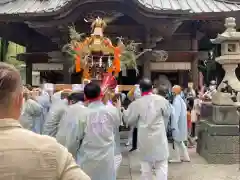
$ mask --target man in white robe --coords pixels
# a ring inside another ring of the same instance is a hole
[[[57,134],[60,121],[62,118],[68,106],[68,102],[67,97],[68,97],[68,93],[60,92],[56,92],[52,97],[52,104],[50,107],[48,114],[47,114],[43,129],[43,133],[44,135],[48,135],[54,137],[56,137],[56,133]],[[63,95],[60,94],[64,93],[63,94]],[[64,99],[61,99],[62,98]]]
[[[114,149],[114,153],[115,157],[114,155],[115,167],[116,175],[117,175],[119,167],[120,167],[122,161],[122,157],[120,143],[120,135],[119,128],[117,125],[114,129],[114,139],[115,141],[114,146],[115,144]],[[112,97],[107,101],[106,105],[111,107],[112,108],[117,108],[121,107],[121,100],[123,103],[124,99],[125,101],[126,95],[122,93],[120,99],[119,99],[115,101],[109,100],[113,98]],[[122,120],[122,117],[121,118]]]
[[[78,122],[80,118],[80,121],[83,115],[86,108],[83,103],[84,99],[84,97],[83,93],[78,92],[74,92],[70,95],[69,100],[69,105],[60,121],[58,128],[59,128],[56,137],[57,141],[68,149],[68,150],[73,156],[76,160],[76,156],[79,146],[79,139],[77,139],[79,131],[78,130]]]
[[[152,85],[151,81],[147,79],[143,79],[140,83],[140,88],[142,93],[142,97],[134,101],[129,105],[128,109],[123,112],[124,119],[127,124],[137,124],[138,128],[138,144],[141,162],[142,180],[152,180],[152,169],[154,165],[156,174],[156,180],[167,180],[168,170],[168,158],[169,154],[168,147],[168,143],[166,135],[165,124],[166,118],[168,119],[170,115],[170,111],[169,102],[163,97],[158,95],[152,94]]]
[[[47,92],[40,89],[36,89],[32,91],[39,91],[37,92],[41,95],[35,97],[35,99],[42,107],[42,112],[43,110],[42,117],[41,115],[39,122],[38,120],[39,125],[38,123],[39,130],[38,130],[40,135],[41,133],[42,135],[43,129],[43,128],[47,114],[49,110],[51,103],[51,98],[49,94]]]
[[[133,125],[130,129],[129,133],[128,142],[131,140],[132,147],[129,152],[135,151],[137,148],[137,137],[138,131],[136,125],[137,124]],[[137,84],[128,92],[127,96],[129,100],[133,101],[141,97],[141,91],[139,87],[139,84]]]
[[[90,83],[85,86],[84,91],[85,97],[89,103],[87,108],[81,113],[81,117],[79,117],[77,128],[73,132],[73,130],[67,134],[67,138],[74,141],[78,140],[80,144],[79,152],[78,150],[77,154],[77,162],[85,172],[89,175],[92,180],[116,180],[116,172],[114,166],[114,129],[120,125],[120,112],[114,107],[104,105],[101,99],[101,88],[96,83]]]
[[[188,134],[187,125],[187,109],[185,101],[182,99],[181,94],[181,87],[177,85],[175,85],[174,87],[173,85],[172,91],[174,95],[173,104],[174,111],[172,124],[174,131],[172,132],[173,134],[174,144],[175,150],[174,148],[176,159],[171,159],[170,162],[179,162],[184,161],[188,162],[191,160],[190,159],[187,148],[184,143],[184,141],[187,141]]]

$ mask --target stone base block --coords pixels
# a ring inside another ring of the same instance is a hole
[[[239,120],[239,117],[237,113],[237,107],[233,106],[224,106],[212,105],[213,110],[212,117],[212,121],[216,124],[234,124],[232,125],[238,124]]]
[[[201,131],[205,131],[208,132],[209,135],[214,136],[238,136],[239,134],[239,126],[238,124],[232,125],[217,125],[211,122],[204,120],[200,120],[196,127],[197,132]]]
[[[238,133],[239,127],[236,128],[236,126],[228,127],[231,125],[215,125],[208,122],[201,122],[200,127],[198,134],[198,138],[197,151],[200,155],[206,159],[208,163],[219,164],[235,164],[239,163],[240,155],[239,142],[240,138]],[[227,131],[229,131],[229,134],[227,134]],[[236,132],[231,132],[234,131]]]
[[[213,109],[212,111],[213,106],[211,102],[203,102],[201,106],[201,114],[200,112],[201,116],[201,119],[208,120],[212,119],[212,115]]]

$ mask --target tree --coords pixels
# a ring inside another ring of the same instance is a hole
[[[24,62],[18,61],[16,58],[17,54],[26,52],[25,47],[24,47],[17,44],[9,41],[3,38],[1,38],[0,45],[0,61],[8,63],[13,65],[17,67],[18,67],[23,64],[24,64]]]

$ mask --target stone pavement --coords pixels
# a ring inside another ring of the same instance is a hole
[[[191,162],[186,163],[188,162],[173,164],[169,164],[169,180],[240,180],[240,170],[239,172],[240,165],[217,165],[209,164],[202,158],[196,153],[195,149],[189,149],[189,153],[191,158]],[[123,160],[120,167],[118,174],[118,180],[140,180],[140,164],[138,158],[138,151],[129,153],[127,148],[122,143],[122,150]]]

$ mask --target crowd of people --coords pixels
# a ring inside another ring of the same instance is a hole
[[[37,179],[90,180],[112,180],[116,179],[118,170],[122,160],[120,142],[119,126],[132,127],[135,131],[135,144],[132,150],[139,149],[141,164],[141,175],[143,180],[152,180],[152,169],[155,168],[157,180],[167,180],[168,174],[168,163],[175,162],[189,162],[190,159],[185,141],[189,140],[194,146],[193,138],[189,136],[190,125],[187,121],[192,121],[193,116],[188,113],[199,116],[198,97],[195,95],[184,98],[182,88],[178,85],[173,86],[170,93],[163,89],[154,90],[151,81],[145,78],[141,80],[138,86],[127,95],[114,93],[114,91],[109,91],[103,94],[99,85],[92,82],[86,84],[83,91],[72,92],[69,88],[58,92],[51,92],[47,89],[24,87],[21,84],[21,79],[18,71],[14,67],[0,62],[0,139],[2,146],[0,146],[0,169],[1,171],[0,180],[19,179]],[[175,160],[169,152],[169,141],[171,143],[175,153]],[[127,108],[122,105],[127,97],[131,102]]]

